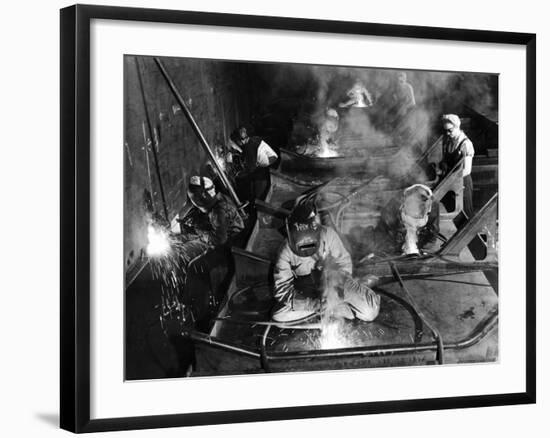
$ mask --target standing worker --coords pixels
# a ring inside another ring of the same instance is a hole
[[[444,136],[443,143],[443,158],[440,167],[444,175],[452,170],[461,159],[464,159],[462,172],[463,180],[463,210],[469,219],[474,214],[473,201],[473,184],[471,176],[473,158],[475,153],[473,143],[460,128],[461,124],[460,118],[454,114],[444,114],[442,118]]]
[[[395,87],[393,91],[393,95],[394,101],[397,107],[396,110],[396,114],[399,118],[403,118],[416,104],[413,87],[407,80],[407,76],[405,72],[398,72],[396,79]]]
[[[373,321],[379,313],[380,297],[369,288],[365,283],[361,283],[352,278],[352,260],[338,235],[332,228],[321,225],[314,203],[304,203],[295,207],[286,221],[287,237],[279,251],[274,270],[274,294],[276,302],[272,315],[273,320],[280,323],[295,321],[311,316],[320,311],[326,312],[327,304],[332,304],[331,316],[352,319],[356,318],[366,321]]]
[[[249,137],[246,127],[239,127],[230,135],[232,149],[240,156],[241,162],[241,168],[236,177],[237,191],[242,201],[245,199],[252,203],[257,197],[261,197],[267,189],[269,184],[269,173],[267,168],[277,160],[278,156],[270,146],[258,136]]]

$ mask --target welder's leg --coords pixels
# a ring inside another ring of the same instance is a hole
[[[333,318],[339,319],[340,318],[351,320],[355,319],[355,314],[352,308],[349,304],[345,302],[341,302],[335,307],[331,310],[330,315]]]
[[[474,215],[473,196],[473,184],[471,174],[463,178],[464,185],[463,194],[463,210],[466,215],[470,218]]]
[[[380,308],[380,296],[367,286],[366,284],[352,280],[347,282],[344,288],[344,301],[352,310],[356,318],[368,322],[373,321],[378,316]]]
[[[318,300],[304,299],[294,299],[292,303],[277,303],[273,309],[272,316],[273,321],[282,323],[300,320],[313,315],[320,309],[320,303]]]

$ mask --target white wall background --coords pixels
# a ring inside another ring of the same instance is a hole
[[[2,134],[0,180],[1,206],[0,233],[0,313],[0,428],[2,436],[50,437],[67,434],[57,428],[58,415],[59,255],[59,119],[58,115],[59,95],[59,28],[58,9],[71,3],[60,1],[40,2],[34,0],[3,4],[1,23],[2,59],[0,87]],[[548,75],[550,32],[544,3],[527,0],[507,4],[495,1],[463,0],[460,4],[432,1],[361,2],[350,0],[323,3],[307,1],[283,0],[262,3],[256,0],[146,1],[104,1],[90,3],[285,16],[527,32],[538,33],[538,57],[538,225],[538,401],[537,405],[291,421],[118,433],[117,436],[208,436],[271,437],[307,435],[318,437],[350,435],[365,436],[369,435],[423,437],[437,434],[448,437],[546,435],[550,429],[550,381],[543,369],[548,366],[550,324],[544,318],[548,300],[543,295],[545,284],[542,274],[549,260],[542,249],[550,244],[542,225],[549,212],[544,203],[550,182],[550,175],[543,175],[543,164],[548,153],[543,147],[549,140],[543,124],[548,113],[541,103],[550,101],[550,87],[540,79]]]

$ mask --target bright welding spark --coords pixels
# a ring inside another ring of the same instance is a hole
[[[337,320],[332,320],[323,324],[319,341],[321,349],[335,349],[349,347],[353,346],[351,341],[342,333],[341,328],[341,323]]]
[[[325,158],[330,157],[335,157],[340,155],[328,145],[328,140],[326,133],[325,135],[321,134],[321,136],[319,144],[320,148],[318,153],[317,156]]]
[[[147,254],[152,257],[160,257],[165,256],[169,254],[171,249],[170,240],[168,232],[162,229],[155,227],[152,225],[148,225],[148,237]]]
[[[323,158],[335,157],[339,156],[339,154],[333,150],[328,147],[324,148],[321,148],[317,156]]]

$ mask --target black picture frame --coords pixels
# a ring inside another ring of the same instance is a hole
[[[75,5],[61,10],[60,30],[61,132],[61,273],[60,421],[61,428],[77,433],[290,419],[446,409],[536,403],[536,316],[535,312],[536,280],[536,147],[536,34],[335,21],[136,8]],[[90,166],[90,22],[94,19],[119,20],[267,29],[429,39],[466,42],[501,43],[526,46],[526,154],[527,162],[526,199],[527,203],[526,250],[526,357],[525,392],[469,396],[312,406],[147,416],[120,418],[90,419]]]

